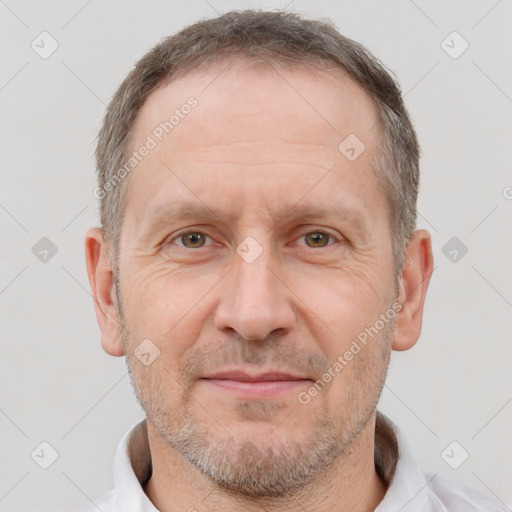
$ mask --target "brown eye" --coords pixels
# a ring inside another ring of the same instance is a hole
[[[191,248],[200,248],[204,246],[206,241],[206,235],[196,232],[191,232],[183,235],[179,238],[184,247]]]
[[[330,240],[330,235],[320,232],[312,232],[305,235],[305,240],[306,244],[310,247],[324,247],[328,245]]]

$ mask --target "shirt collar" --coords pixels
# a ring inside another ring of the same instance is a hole
[[[144,419],[132,427],[123,437],[117,449],[114,464],[114,510],[119,510],[125,512],[158,512],[143,490],[144,486],[150,478],[152,467],[146,420]]]
[[[386,495],[374,512],[406,512],[416,510],[428,510],[429,502],[428,492],[423,492],[429,483],[428,475],[424,473],[416,466],[410,449],[401,431],[390,419],[378,411],[377,415],[375,441],[375,463],[378,474],[387,486]],[[151,455],[148,438],[146,420],[144,419],[136,424],[124,435],[117,449],[114,465],[114,494],[115,510],[126,512],[158,512],[143,490],[151,475],[152,470]]]
[[[430,495],[427,488],[430,481],[429,475],[423,472],[416,464],[410,447],[401,430],[388,418],[378,411],[377,416],[375,442],[375,463],[378,474],[387,485],[387,493],[374,512],[417,512],[418,510],[427,511],[433,510]],[[384,468],[384,475],[380,474]]]

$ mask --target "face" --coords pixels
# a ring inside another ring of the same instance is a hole
[[[120,243],[118,292],[125,332],[123,345],[139,400],[145,409],[151,428],[171,447],[220,484],[248,495],[277,494],[301,486],[343,453],[373,415],[387,370],[393,327],[391,310],[396,298],[388,204],[372,168],[377,135],[375,106],[362,90],[347,78],[302,70],[234,63],[189,74],[151,94],[135,123],[132,149],[144,146],[149,135],[158,143],[138,164],[129,179]],[[159,141],[154,131],[192,97],[197,101]],[[355,134],[366,147],[355,160],[337,148],[348,135]]]

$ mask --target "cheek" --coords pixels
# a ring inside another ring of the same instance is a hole
[[[360,333],[374,324],[390,305],[393,295],[393,288],[390,283],[382,281],[383,277],[378,275],[370,266],[363,269],[330,272],[328,276],[317,276],[313,279],[306,279],[296,276],[293,281],[297,296],[305,299],[297,304],[301,309],[301,316],[306,320],[308,328],[328,359],[332,361],[345,352]]]
[[[125,279],[122,285],[124,314],[127,328],[134,343],[139,339],[149,338],[159,347],[163,355],[176,360],[178,355],[192,345],[197,338],[207,319],[209,312],[208,294],[221,279],[216,275],[206,274],[198,276],[186,271],[174,272],[164,265],[152,266],[151,270],[136,270],[128,269],[125,273]]]

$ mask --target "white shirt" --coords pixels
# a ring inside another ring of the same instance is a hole
[[[376,459],[376,466],[380,477],[389,482],[385,496],[374,512],[511,512],[502,502],[471,489],[449,482],[434,474],[422,471],[416,465],[406,441],[397,426],[382,414],[378,413],[375,442],[380,462]],[[99,509],[103,512],[159,512],[144,493],[143,487],[151,475],[151,459],[145,419],[132,427],[125,435],[119,445],[115,456],[114,469],[114,488],[78,512],[95,512]],[[387,465],[388,470],[383,469]]]

